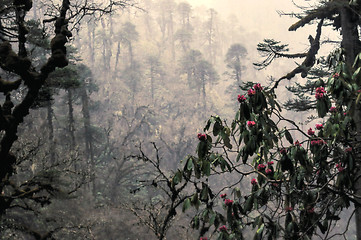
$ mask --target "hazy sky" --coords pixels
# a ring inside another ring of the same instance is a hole
[[[301,33],[288,32],[288,27],[294,23],[297,19],[291,19],[286,16],[280,17],[277,11],[291,12],[294,11],[298,12],[297,9],[290,0],[188,0],[194,6],[203,6],[215,8],[217,12],[226,17],[231,14],[237,15],[245,31],[258,33],[261,39],[266,38],[272,38],[286,41],[290,41],[297,44],[307,43],[308,34],[312,28],[302,29],[298,31]],[[301,36],[303,36],[303,40]]]
[[[244,38],[250,41],[241,43],[246,46],[249,52],[250,62],[254,62],[260,59],[256,51],[257,44],[266,38],[272,38],[290,44],[290,48],[291,52],[301,51],[302,52],[308,49],[308,35],[310,34],[314,35],[315,30],[315,26],[308,27],[305,29],[301,29],[296,32],[289,32],[288,27],[298,20],[287,16],[281,16],[276,11],[291,12],[293,11],[300,12],[293,4],[291,0],[187,0],[194,8],[204,6],[207,8],[213,8],[221,15],[223,19],[227,19],[230,14],[234,14],[238,18],[242,28],[242,32],[246,37]],[[279,69],[280,65],[274,65],[274,67]],[[268,69],[272,71],[273,66]],[[284,73],[289,70],[284,69]]]

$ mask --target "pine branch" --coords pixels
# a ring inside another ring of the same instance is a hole
[[[339,7],[348,5],[348,2],[332,1],[326,3],[322,6],[309,12],[308,15],[307,15],[297,22],[291,26],[288,30],[291,31],[295,31],[299,28],[304,26],[314,20],[319,19],[332,18],[333,14],[337,13]]]

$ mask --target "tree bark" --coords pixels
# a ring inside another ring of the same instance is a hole
[[[48,134],[49,145],[50,161],[53,165],[55,162],[55,155],[56,157],[55,150],[55,146],[54,133],[53,116],[54,114],[51,101],[48,101],[47,106],[47,120],[49,135]]]
[[[73,151],[76,143],[75,140],[75,126],[74,113],[73,102],[73,98],[72,89],[68,89],[67,91],[68,99],[68,115],[69,113],[68,120],[68,129],[71,139],[71,144],[70,149]]]
[[[81,89],[82,112],[83,116],[84,126],[85,148],[87,159],[90,163],[91,169],[91,174],[94,175],[95,173],[94,148],[93,150],[93,138],[91,130],[91,124],[89,106],[89,100],[87,92],[85,87],[83,86]],[[93,196],[96,196],[96,185],[94,180],[94,178],[92,182],[93,184]]]
[[[346,62],[350,71],[356,56],[361,50],[361,43],[359,39],[358,24],[352,19],[357,19],[352,11],[348,8],[342,8],[340,11],[341,18],[342,38],[342,47],[344,48],[346,55]],[[355,198],[359,205],[361,205],[361,166],[361,110],[360,105],[357,105],[353,118],[354,118],[356,126],[356,141],[352,148],[356,150],[356,165],[359,169],[356,175],[356,180],[354,183],[354,188]],[[361,207],[356,205],[356,212],[355,216],[356,220],[356,227],[357,239],[361,240]]]

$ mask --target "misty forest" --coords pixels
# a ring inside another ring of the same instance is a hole
[[[188,239],[192,240],[271,239],[361,239],[361,0],[192,0],[0,0],[0,128],[0,240],[91,239],[117,240],[136,239]]]

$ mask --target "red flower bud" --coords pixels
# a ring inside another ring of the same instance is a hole
[[[332,113],[336,113],[337,111],[336,107],[332,107],[328,110]]]
[[[286,207],[285,210],[287,212],[289,212],[293,210],[293,208],[291,207]]]
[[[348,152],[352,152],[352,147],[348,147],[350,148],[346,148],[345,151],[345,152],[350,153]]]
[[[224,225],[220,227],[219,230],[222,231],[227,231],[227,227]]]
[[[257,167],[258,170],[262,170],[266,168],[267,167],[263,164],[259,164]]]
[[[311,136],[315,134],[315,130],[314,132],[311,127],[310,129],[309,127],[308,131],[308,135],[312,135]]]
[[[239,103],[245,102],[246,100],[245,96],[243,95],[238,95],[237,100],[238,98]]]
[[[255,95],[256,91],[252,89],[249,89],[247,93],[249,97],[250,95],[250,97],[254,95]]]
[[[257,183],[257,181],[254,177],[251,181],[252,186],[253,185],[256,185]]]
[[[233,200],[227,199],[225,199],[224,202],[226,206],[231,206],[233,204]]]
[[[257,124],[253,121],[248,121],[247,123],[248,127],[252,127],[256,125]]]
[[[256,84],[252,87],[256,90],[262,91],[261,90],[263,89],[260,83]]]
[[[205,141],[207,138],[206,134],[197,133],[199,134],[197,136],[200,141]]]

